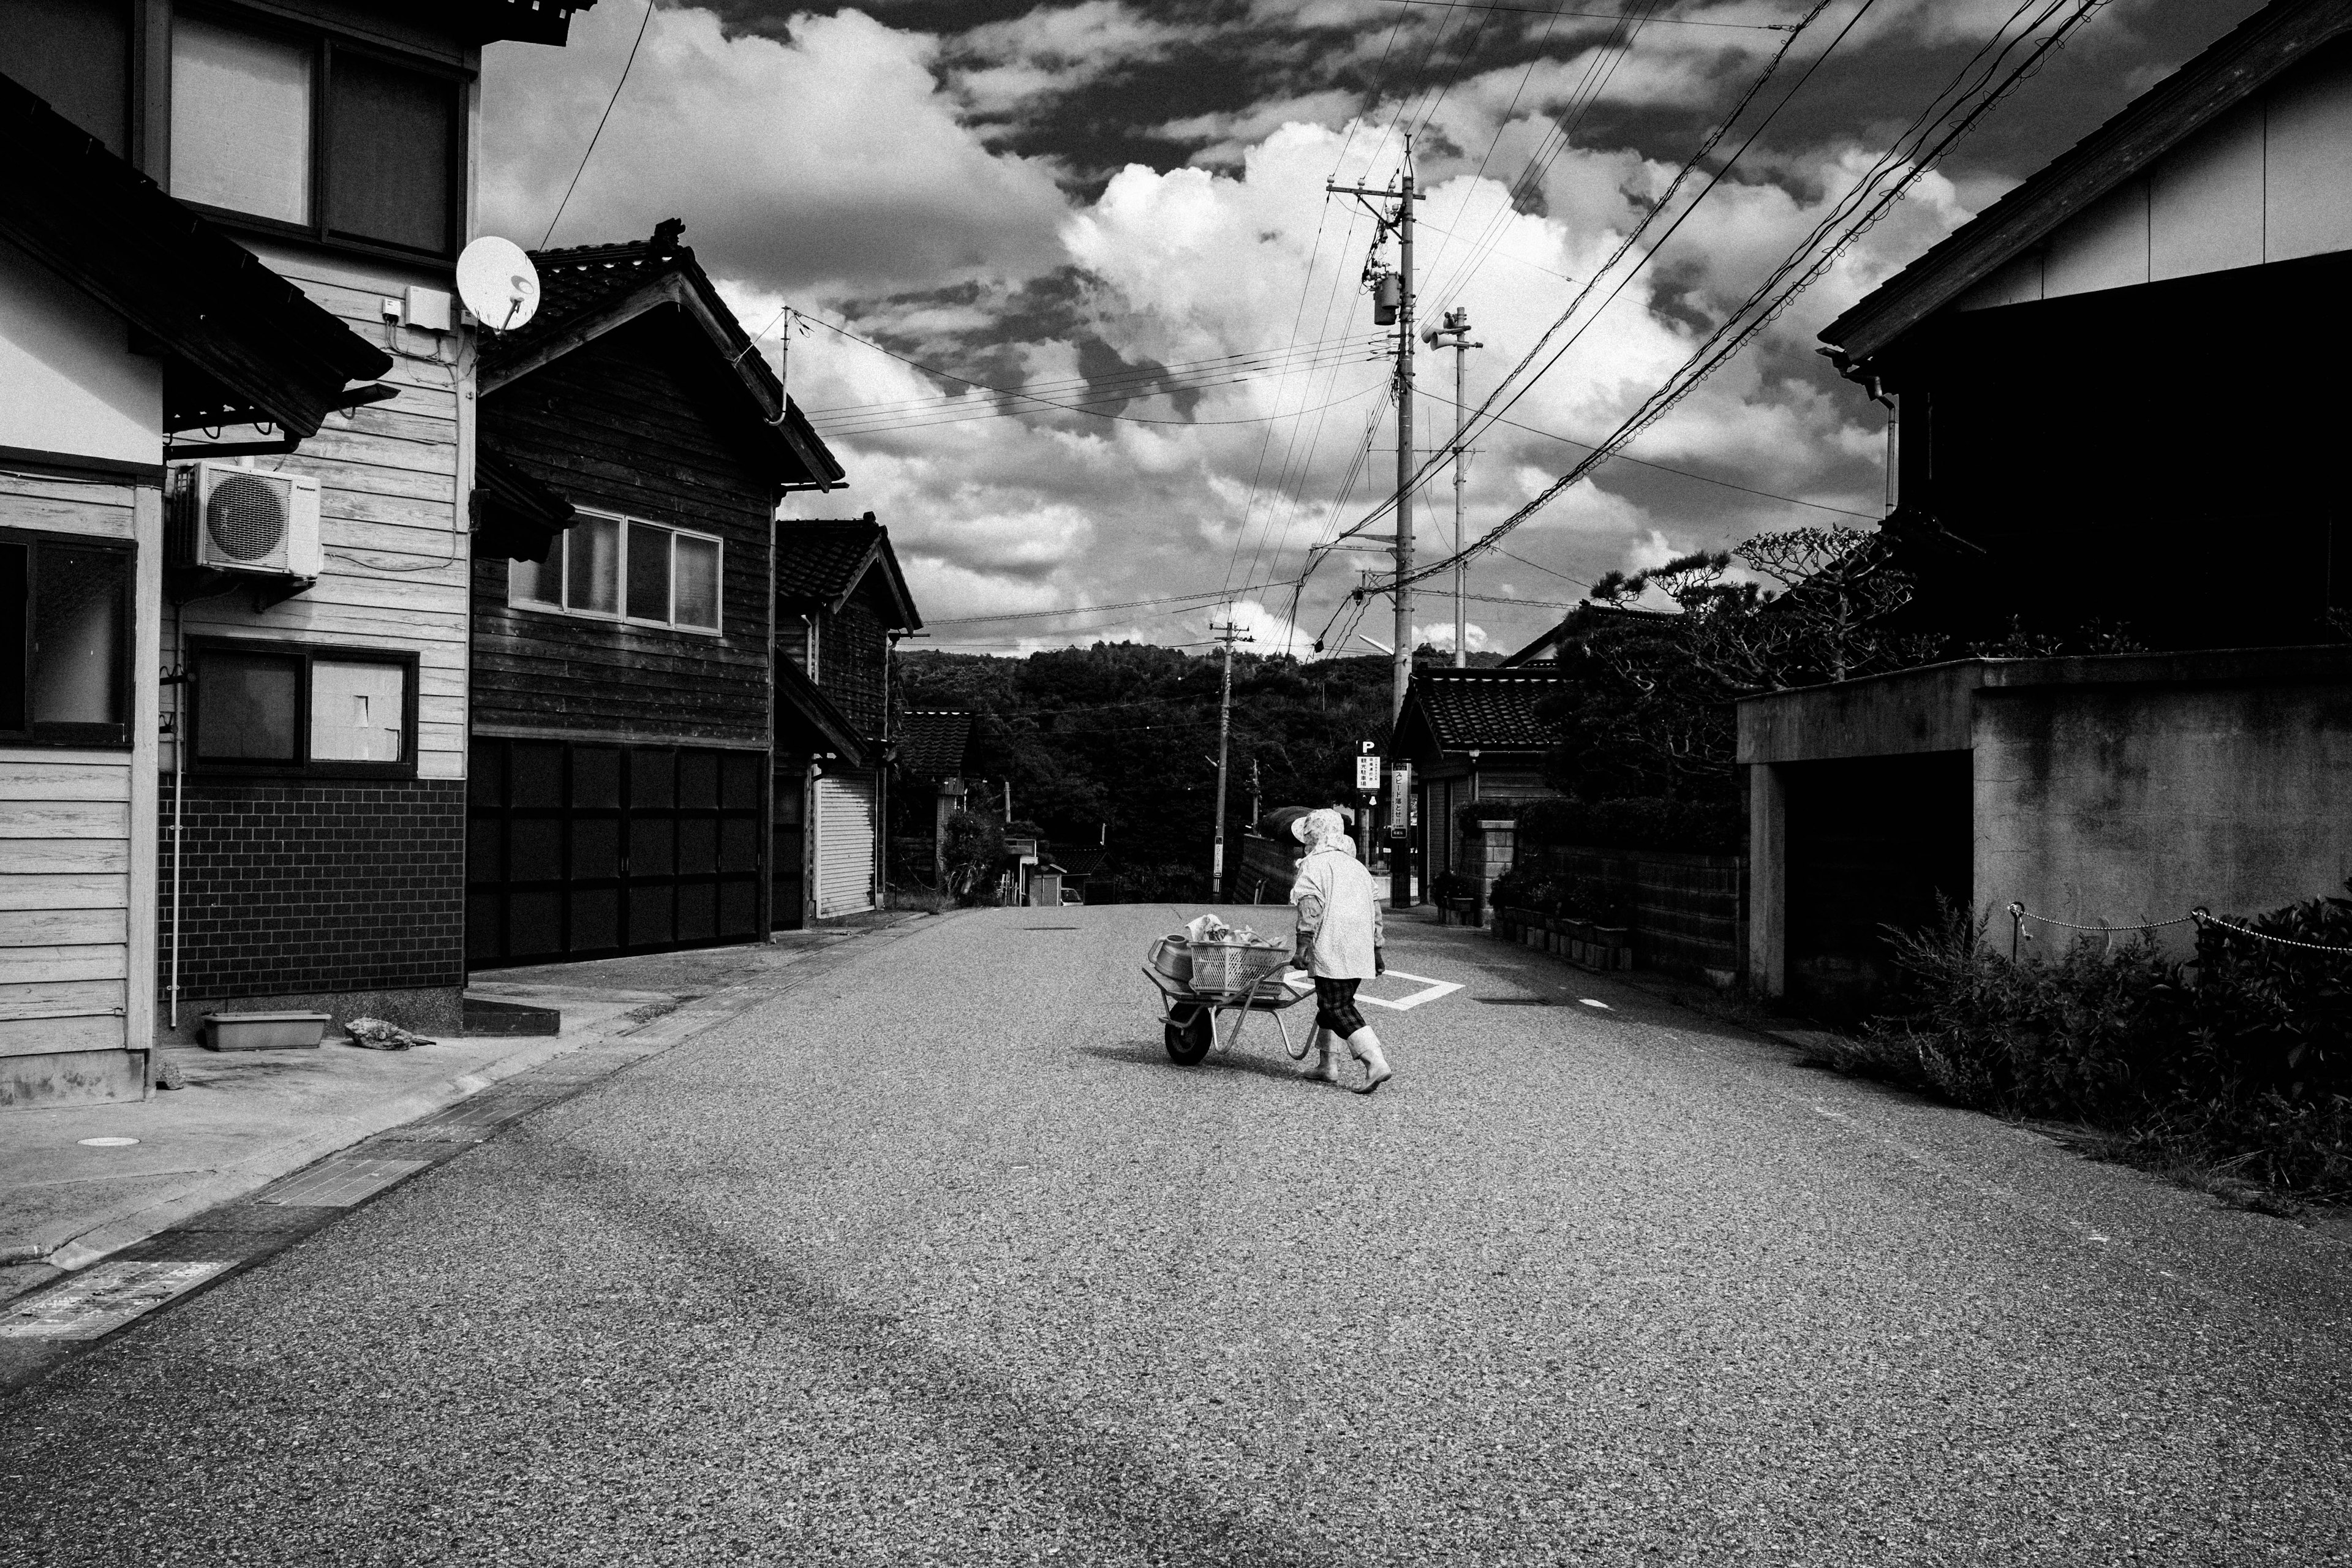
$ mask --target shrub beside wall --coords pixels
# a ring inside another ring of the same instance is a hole
[[[2086,1123],[2116,1138],[2118,1152],[2140,1163],[2227,1165],[2252,1180],[2326,1202],[2352,1200],[2352,954],[2301,951],[2205,925],[2193,960],[2179,963],[2164,958],[2144,935],[2113,946],[2095,935],[2056,952],[2015,960],[1985,941],[1988,922],[1956,915],[1937,930],[1893,939],[1903,981],[1903,1010],[1874,1021],[1859,1040],[1822,1047],[1832,1065],[1906,1083],[1964,1105],[2024,1117]],[[2230,924],[2318,946],[2352,948],[2352,898],[2324,898]]]

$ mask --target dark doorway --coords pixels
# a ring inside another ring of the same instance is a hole
[[[1853,1017],[1884,996],[1892,979],[1889,928],[1911,932],[1933,924],[1944,905],[1964,910],[1971,907],[1973,847],[1971,754],[1962,752],[1785,764],[1780,769],[1786,792],[1787,984],[1790,997],[1825,1017]]]

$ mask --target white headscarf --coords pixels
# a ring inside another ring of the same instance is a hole
[[[1310,854],[1324,850],[1335,850],[1352,855],[1355,849],[1345,820],[1338,811],[1328,808],[1319,808],[1300,818],[1296,830]]]

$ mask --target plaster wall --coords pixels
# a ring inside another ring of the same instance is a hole
[[[2252,913],[2341,889],[2352,868],[2352,689],[2342,684],[2234,685],[2082,685],[1979,690],[1974,717],[1974,900],[1997,914],[2013,899],[2035,913],[2081,924],[2134,924],[2175,919],[2200,904],[2218,913]],[[2175,953],[2193,946],[2190,926],[2157,933]],[[2063,942],[2072,933],[2032,927],[2038,940]]]
[[[0,241],[0,447],[143,465],[160,465],[163,445],[161,361],[130,353],[125,322],[14,246]]]
[[[2352,249],[2352,185],[2342,174],[2352,150],[2352,47],[2324,49],[2252,100],[2221,117],[2160,157],[2146,171],[2059,226],[2043,244],[2001,268],[1954,303],[1957,310],[1980,310]]]

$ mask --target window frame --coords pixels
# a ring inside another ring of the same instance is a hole
[[[568,590],[569,529],[558,535],[551,549],[549,563],[557,569],[559,603],[518,596],[510,563],[506,601],[510,609],[600,622],[640,630],[669,632],[684,636],[723,639],[727,636],[724,589],[728,542],[722,535],[598,508],[577,507],[581,516],[615,524],[619,542],[614,556],[616,613],[578,608],[559,601]],[[671,619],[659,621],[628,614],[629,552],[632,531],[639,527],[662,531],[670,540],[669,599]],[[715,625],[709,626],[684,624],[676,619],[677,595],[677,539],[687,538],[711,544],[719,552],[714,582]]]
[[[138,590],[138,545],[133,542],[60,531],[0,526],[0,544],[22,545],[28,549],[24,634],[25,689],[22,696],[26,724],[21,730],[0,730],[0,748],[131,751],[134,745],[135,691],[133,682],[141,600]],[[107,552],[124,557],[125,587],[120,687],[117,695],[124,718],[119,725],[36,721],[31,710],[35,674],[33,644],[41,549],[46,545]]]
[[[184,199],[184,205],[225,226],[383,258],[454,260],[462,246],[465,225],[469,89],[477,74],[444,60],[405,52],[324,28],[223,3],[176,5],[173,12],[236,31],[304,46],[310,69],[309,222],[295,223]],[[334,58],[341,51],[440,81],[449,91],[449,155],[445,172],[446,242],[436,250],[338,232],[330,227]],[[160,84],[151,90],[151,113],[164,129],[162,169],[149,171],[169,190],[173,50],[168,38],[161,51]]]
[[[190,773],[217,776],[331,779],[415,779],[417,774],[417,740],[421,659],[417,650],[287,639],[190,635],[183,657],[190,698],[183,705],[182,763]],[[294,729],[300,754],[295,760],[208,758],[203,754],[201,684],[204,658],[215,653],[296,658],[300,664]],[[403,669],[402,759],[394,763],[314,759],[310,755],[315,661],[394,665]]]

